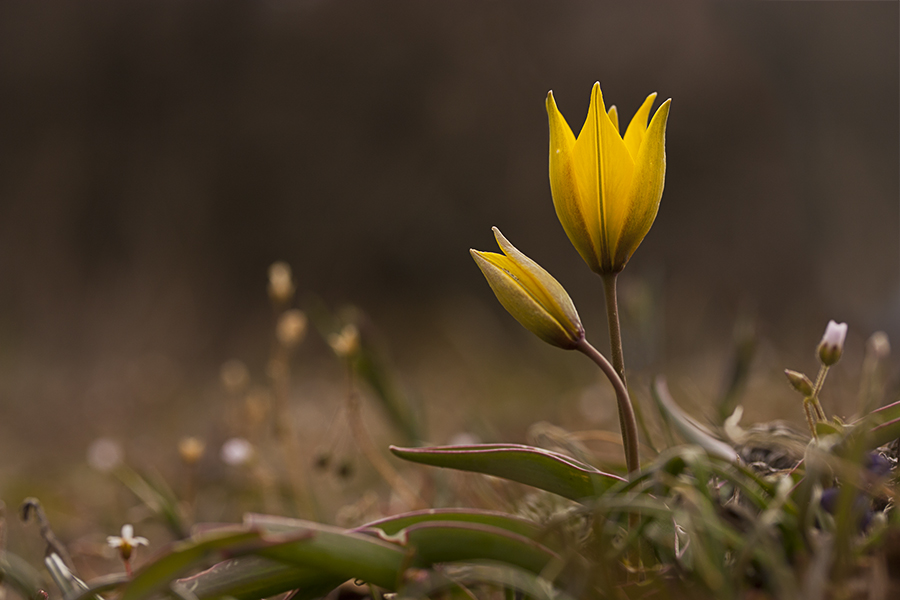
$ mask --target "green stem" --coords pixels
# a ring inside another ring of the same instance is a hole
[[[615,370],[611,363],[583,337],[576,348],[597,364],[601,369],[614,387],[616,395],[627,468],[629,473],[639,472],[640,464],[639,459],[637,429],[634,411],[626,386]]]
[[[628,384],[625,375],[624,356],[621,335],[621,331],[617,301],[617,287],[616,285],[618,273],[602,275],[604,285],[611,351],[611,361],[615,371],[623,383]]]
[[[813,393],[811,397],[813,405],[815,409],[818,420],[823,422],[828,420],[827,419],[819,401],[818,397],[824,385],[824,382],[829,369],[827,365],[822,365],[817,375],[813,390]]]

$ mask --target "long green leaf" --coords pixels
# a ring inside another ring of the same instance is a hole
[[[576,501],[581,501],[601,495],[614,485],[624,480],[620,477],[606,473],[564,455],[535,447],[513,444],[485,444],[465,446],[443,446],[419,448],[403,448],[390,446],[391,451],[400,458],[414,462],[435,466],[485,474],[500,477],[542,489]]]
[[[309,534],[307,538],[300,541],[276,545],[256,551],[257,555],[300,567],[315,569],[344,579],[355,578],[389,589],[396,588],[399,577],[407,561],[407,552],[397,545],[369,536],[351,532],[338,528],[309,522],[305,531]]]
[[[17,555],[0,549],[0,583],[10,586],[22,597],[28,600],[36,600],[43,597],[39,591],[42,585],[40,574],[26,561]]]
[[[202,599],[227,595],[243,600],[249,600],[299,588],[302,598],[312,598],[324,594],[347,579],[360,579],[390,590],[396,590],[408,565],[426,569],[435,563],[481,560],[499,561],[538,574],[552,561],[559,560],[558,554],[525,535],[484,523],[448,520],[429,521],[423,511],[416,515],[405,515],[401,521],[382,520],[383,530],[375,527],[386,539],[381,539],[361,533],[364,529],[352,531],[290,519],[252,515],[246,520],[255,526],[275,530],[307,534],[304,539],[252,549],[256,556],[246,556],[229,560],[179,582],[184,589]],[[503,520],[500,515],[491,514],[493,522],[516,526],[530,535],[540,528],[513,518]],[[464,512],[458,511],[450,516],[462,517]],[[408,526],[396,529],[402,521]],[[385,529],[393,532],[389,537]]]
[[[212,598],[230,597],[240,600],[253,600],[270,597],[291,590],[299,590],[302,592],[292,597],[296,600],[303,598],[317,598],[326,594],[347,579],[323,572],[318,569],[297,567],[278,561],[257,556],[243,556],[218,563],[205,571],[178,581],[180,585],[201,600]]]
[[[389,539],[408,527],[419,524],[438,521],[447,522],[460,522],[493,526],[540,542],[556,549],[561,540],[556,540],[546,528],[532,521],[502,512],[476,509],[443,508],[445,509],[427,509],[405,513],[384,518],[360,526],[350,531],[358,533],[373,534],[383,539]],[[252,513],[245,515],[244,522],[246,526],[275,532],[288,532],[306,528],[309,522],[298,519]]]
[[[397,537],[401,540],[404,546],[414,549],[413,564],[425,568],[435,563],[481,560],[492,560],[507,563],[537,574],[541,573],[552,560],[561,560],[558,555],[542,545],[526,537],[490,525],[458,522],[431,522],[414,525],[399,532]]]
[[[166,589],[172,581],[187,571],[204,563],[208,564],[217,555],[225,557],[243,554],[266,544],[259,531],[236,530],[232,528],[211,532],[200,537],[174,543],[170,551],[160,558],[144,566],[122,592],[121,600],[138,600]]]
[[[471,586],[481,584],[492,584],[501,588],[510,588],[524,593],[526,597],[536,600],[572,600],[572,596],[553,588],[551,583],[527,571],[513,567],[495,564],[466,564],[451,570],[430,572],[427,577],[412,581],[399,591],[397,596],[398,600],[410,600],[430,597],[437,592],[461,586]]]

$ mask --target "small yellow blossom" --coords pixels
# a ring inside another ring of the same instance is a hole
[[[584,337],[584,330],[574,305],[564,288],[546,271],[518,250],[494,227],[495,238],[504,254],[491,253],[469,250],[500,302],[509,313],[526,328],[548,343],[566,349],[574,349]]]
[[[557,107],[553,94],[549,93],[546,101],[550,130],[550,157],[549,166],[551,190],[557,215],[569,239],[592,270],[601,275],[618,273],[622,270],[651,227],[657,213],[664,185],[666,163],[665,150],[665,130],[671,100],[664,101],[647,126],[647,122],[656,94],[649,95],[635,115],[623,136],[619,132],[617,111],[614,106],[606,110],[599,82],[593,88],[588,116],[577,139]]]

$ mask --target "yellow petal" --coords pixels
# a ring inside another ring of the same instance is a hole
[[[647,97],[632,119],[625,133],[624,140],[626,146],[633,160],[637,162],[637,155],[646,132],[649,115],[657,94],[654,92]]]
[[[528,279],[528,288],[537,300],[562,324],[569,330],[581,329],[580,319],[572,301],[563,286],[544,269],[534,261],[515,248],[496,227],[492,228],[499,247],[521,270],[524,277]]]
[[[619,128],[618,115],[617,109],[615,105],[611,105],[608,111],[608,115],[616,131],[619,132]]]
[[[627,198],[630,192],[634,163],[620,135],[614,127],[604,107],[601,89],[598,83],[594,85],[588,117],[575,143],[574,151],[581,205],[587,207],[597,206],[600,238],[597,242],[602,271],[609,271],[612,267],[612,252],[617,245],[627,211]],[[586,218],[591,215],[585,210]]]
[[[559,283],[538,265],[516,249],[494,228],[495,237],[506,255],[469,250],[498,299],[510,314],[525,327],[550,344],[567,349],[573,349],[584,336],[584,330],[568,295]]]
[[[632,191],[629,199],[626,218],[619,243],[615,251],[614,261],[618,271],[622,269],[645,236],[655,220],[664,186],[666,165],[665,148],[665,133],[671,98],[660,106],[649,125],[639,149],[635,166]]]
[[[594,271],[599,270],[598,253],[599,234],[598,219],[599,202],[586,205],[582,200],[575,168],[573,151],[575,144],[575,137],[571,129],[558,109],[551,90],[546,100],[550,131],[549,166],[550,186],[556,213],[570,241],[582,257]]]

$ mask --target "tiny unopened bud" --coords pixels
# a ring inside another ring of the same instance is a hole
[[[879,331],[872,334],[867,342],[867,352],[871,354],[875,359],[880,360],[887,358],[890,354],[890,346],[889,339],[886,333],[882,331]]]
[[[197,437],[189,436],[181,439],[178,444],[178,452],[182,461],[189,466],[197,463],[203,455],[205,448],[205,443]]]
[[[303,339],[305,335],[307,327],[307,318],[304,312],[297,309],[293,309],[282,313],[278,320],[276,327],[276,336],[280,344],[286,348],[292,348],[298,345]]]
[[[831,366],[837,363],[841,357],[848,327],[846,323],[837,323],[831,319],[828,324],[825,332],[817,350],[818,357],[822,364],[826,366]]]
[[[244,363],[236,359],[231,359],[222,364],[220,371],[220,378],[225,389],[231,393],[238,393],[246,389],[250,381],[250,374],[248,369]]]
[[[347,358],[355,354],[359,348],[359,329],[352,323],[346,325],[339,333],[331,334],[328,338],[328,343],[336,354],[340,357]]]
[[[810,379],[805,374],[795,371],[786,368],[784,372],[793,388],[805,397],[809,397],[813,395],[813,385]]]
[[[283,303],[289,301],[294,294],[295,288],[292,278],[291,267],[285,262],[279,261],[272,264],[269,268],[269,284],[268,289],[270,297],[275,301]]]

